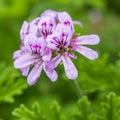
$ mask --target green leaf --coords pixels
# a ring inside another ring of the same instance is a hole
[[[44,104],[45,105],[40,108],[40,106],[39,104],[35,102],[32,107],[32,109],[29,108],[22,104],[21,103],[20,107],[15,109],[12,113],[17,119],[18,120],[70,120],[68,119],[73,120],[120,120],[120,97],[115,95],[116,94],[112,92],[107,95],[107,101],[105,102],[100,101],[100,103],[96,103],[98,104],[97,105],[98,110],[93,109],[92,104],[88,99],[86,96],[84,96],[80,99],[78,101],[78,105],[74,104],[74,107],[62,105],[62,106],[59,105],[57,101],[53,101],[52,104],[50,103]],[[39,102],[43,104],[43,102],[44,101],[39,101]],[[102,106],[100,108],[100,104],[101,102],[102,103]],[[49,104],[51,106],[49,110]],[[67,110],[68,108],[69,110],[69,111]]]
[[[61,110],[59,104],[58,105],[57,101],[54,101],[51,106],[51,108],[53,115],[54,120],[65,120],[64,116],[61,114]]]
[[[83,98],[79,99],[78,103],[78,107],[79,111],[74,114],[73,115],[74,119],[77,120],[92,120],[94,117],[94,120],[96,119],[96,117],[95,113],[92,112],[91,103],[89,102],[87,97],[85,95]]]
[[[0,79],[0,102],[6,102],[13,103],[14,101],[14,96],[17,95],[18,95],[22,94],[23,90],[23,89],[27,88],[27,86],[26,82],[22,79],[20,78],[20,74],[11,66],[7,66],[3,64],[1,64],[0,67],[0,74],[1,72]]]
[[[102,115],[101,120],[120,120],[120,97],[117,97],[115,93],[111,92],[112,93],[109,93],[107,97],[107,101],[103,103],[102,104]]]
[[[110,59],[108,54],[104,54],[103,57],[100,58],[94,61],[89,61],[85,59],[82,58],[75,61],[75,63],[78,69],[79,73],[78,79],[77,77],[78,82],[83,90],[84,93],[91,97],[91,100],[99,100],[99,101],[103,99],[110,91],[115,91],[113,92],[119,93],[119,88],[120,72],[120,61],[117,60],[115,63],[117,64],[109,63],[109,59]],[[81,64],[78,64],[79,63]]]
[[[18,120],[46,120],[45,117],[41,114],[39,104],[36,102],[35,102],[32,107],[32,109],[27,108],[25,105],[21,104],[19,108],[16,108],[12,113],[12,115],[16,117],[17,119]]]

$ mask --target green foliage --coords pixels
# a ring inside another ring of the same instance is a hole
[[[98,110],[96,111],[93,110],[92,103],[88,100],[89,99],[85,96],[78,100],[78,104],[74,104],[74,105],[76,108],[75,112],[74,109],[70,109],[70,113],[68,114],[69,113],[65,114],[63,110],[67,108],[64,106],[63,105],[61,110],[61,106],[55,101],[53,102],[48,106],[45,106],[47,111],[48,109],[48,114],[41,112],[40,112],[42,108],[38,107],[40,106],[39,104],[35,102],[32,107],[32,109],[27,108],[25,105],[21,104],[19,108],[17,108],[12,112],[13,116],[17,117],[18,119],[16,120],[69,120],[67,119],[74,120],[119,120],[120,116],[120,96],[116,96],[116,94],[112,92],[110,92],[107,96],[107,100],[106,102],[100,101],[101,104],[98,103],[97,106],[98,106]],[[68,117],[69,115],[70,114],[71,118]],[[50,106],[51,106],[50,108],[52,109],[49,109],[49,107]],[[52,112],[52,116],[51,115]],[[51,117],[49,117],[50,115]]]
[[[13,103],[14,101],[14,97],[15,95],[19,95],[23,93],[23,89],[27,88],[27,86],[26,82],[22,79],[21,80],[20,75],[12,66],[6,67],[6,65],[2,64],[0,64],[0,74],[1,72],[0,79],[0,102],[4,102]]]
[[[111,92],[108,96],[107,94],[107,101],[103,103],[102,104],[102,115],[101,120],[120,120],[120,96],[118,97],[114,94],[116,93]]]
[[[116,0],[106,0],[107,5],[108,9],[112,11],[113,12],[115,12],[120,15],[120,6],[119,8],[120,1]]]
[[[101,53],[109,53],[111,58],[109,59],[112,61],[114,61],[118,56],[118,51],[120,51],[120,46],[119,48],[120,40],[120,32],[119,34],[120,28],[120,23],[118,17],[114,15],[108,16],[110,15],[106,15],[106,19],[104,20],[102,24],[99,32],[101,39],[101,41],[99,45],[99,49]],[[115,24],[110,24],[113,23]]]
[[[16,108],[12,113],[12,114],[19,119],[16,120],[45,120],[44,116],[41,114],[39,105],[37,102],[33,104],[32,109],[27,108],[27,107],[22,104],[21,103],[20,108]]]
[[[80,65],[77,65],[79,72],[80,70],[79,74],[79,78],[78,79],[79,83],[84,91],[85,93],[89,95],[89,93],[91,97],[95,95],[96,95],[95,98],[98,97],[99,97],[99,98],[103,96],[110,91],[120,92],[119,91],[119,83],[120,77],[119,73],[120,67],[119,68],[120,61],[118,60],[116,64],[109,64],[109,59],[108,55],[104,55],[104,56],[94,61],[87,61],[83,59],[79,60]],[[78,62],[77,60],[76,62]],[[86,84],[87,82],[87,86]]]
[[[53,118],[50,118],[48,116],[44,116],[41,111],[40,106],[38,102],[36,102],[32,105],[32,109],[27,108],[25,105],[21,104],[19,108],[17,108],[12,112],[13,116],[14,116],[19,119],[16,120],[49,120],[49,119],[52,120],[64,120],[64,118],[61,114],[60,111],[60,107],[56,101],[54,101],[51,105],[49,110],[49,114],[51,113],[52,115],[51,117]],[[45,118],[49,118],[48,119],[47,119]],[[51,110],[52,112],[50,112]]]
[[[84,97],[78,101],[78,105],[79,111],[78,113],[75,113],[74,118],[75,116],[75,120],[89,120],[90,110],[91,112],[90,108],[91,110],[90,105],[90,103],[87,98],[88,97]]]
[[[106,6],[106,2],[102,0],[78,0],[75,1],[71,0],[52,0],[52,2],[51,2],[48,0],[41,0],[33,9],[31,13],[31,14],[30,18],[32,15],[32,17],[36,15],[38,15],[42,12],[40,11],[43,11],[47,9],[51,9],[59,11],[67,11],[71,12],[72,15],[74,9],[74,13],[73,16],[77,16],[77,18],[86,11],[87,12],[89,10],[97,9],[98,10],[104,11],[104,10]],[[71,8],[72,5],[72,10]]]
[[[53,115],[54,120],[65,120],[64,116],[61,114],[60,108],[59,104],[55,101],[54,101],[51,106],[51,108]]]
[[[6,17],[4,18],[11,17],[19,17],[25,15],[26,13],[30,8],[29,8],[31,4],[32,6],[33,2],[34,4],[36,0],[20,0],[22,1],[14,0],[1,0],[0,3],[0,18]]]
[[[21,105],[20,108],[15,109],[13,113],[14,116],[21,120],[30,120],[35,119],[37,120],[38,118],[43,119],[50,120],[48,119],[57,120],[63,120],[67,119],[76,120],[82,119],[80,120],[109,120],[110,115],[112,115],[113,119],[119,120],[119,113],[120,97],[117,97],[115,94],[111,93],[107,96],[107,100],[106,102],[102,102],[104,98],[104,97],[108,92],[113,90],[117,93],[119,94],[119,82],[120,74],[119,76],[120,68],[120,60],[117,61],[113,64],[109,64],[108,59],[109,61],[109,57],[106,55],[97,60],[93,62],[94,61],[89,61],[89,62],[84,59],[79,59],[80,66],[80,68],[78,64],[78,70],[81,70],[80,75],[81,76],[77,79],[79,83],[82,88],[84,93],[86,93],[91,101],[92,102],[89,101],[87,97],[84,97],[79,100],[77,106],[74,103],[73,107],[71,104],[72,100],[76,100],[75,93],[72,93],[73,89],[70,84],[67,83],[70,82],[73,84],[72,81],[68,81],[65,76],[62,72],[60,77],[64,79],[58,79],[58,81],[54,84],[47,81],[44,83],[42,81],[46,79],[43,74],[43,80],[42,78],[40,84],[36,85],[37,89],[34,86],[34,92],[31,92],[28,88],[28,92],[29,90],[31,94],[25,93],[28,97],[27,98],[21,97],[27,100],[26,101],[32,100],[31,96],[36,96],[37,100],[40,99],[40,104],[43,104],[41,108],[40,108],[38,104],[35,105],[38,107],[32,107],[32,109],[30,109],[24,105]],[[14,102],[15,104],[14,97],[16,95],[23,94],[22,90],[26,88],[26,82],[21,79],[20,78],[21,75],[13,68],[11,66],[7,67],[3,64],[2,63],[0,69],[1,73],[0,84],[1,89],[0,96],[0,101],[3,102]],[[44,99],[43,101],[40,96],[39,98],[38,95],[42,96],[45,94],[48,96],[57,94],[57,98],[61,97],[62,102],[61,106],[57,103],[59,102],[54,102],[51,104],[47,101],[51,101],[49,97],[45,98]],[[99,110],[100,107],[98,103],[102,103],[101,110]],[[68,101],[69,104],[69,108],[68,106],[64,106]],[[42,94],[42,88],[44,92]],[[67,84],[67,88],[66,90],[66,86]],[[38,94],[34,94],[34,93],[38,93]],[[31,114],[32,116],[28,115]],[[89,67],[92,66],[92,68]],[[97,69],[96,67],[97,64]],[[106,69],[103,68],[108,68]],[[87,82],[87,87],[86,85]],[[43,109],[44,106],[44,111]],[[77,109],[78,106],[78,111]]]
[[[59,0],[61,1],[52,0],[57,4],[58,3],[64,5],[62,4],[67,5],[72,5],[72,7],[76,10],[80,10],[78,9],[84,10],[82,9],[86,10],[84,9],[88,7],[99,9],[104,9],[105,5],[105,1],[104,3],[103,0],[96,0],[98,1],[94,0],[75,0],[77,1],[69,0]]]

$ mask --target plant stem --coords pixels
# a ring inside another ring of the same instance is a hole
[[[79,99],[80,98],[81,98],[85,95],[82,90],[79,84],[78,84],[77,80],[75,80],[73,81],[74,85],[74,89]],[[94,112],[92,108],[90,108],[90,112],[93,113]]]
[[[78,97],[81,98],[84,94],[80,86],[77,81],[78,80],[74,80],[73,83],[74,83],[74,87],[76,90],[75,91]]]

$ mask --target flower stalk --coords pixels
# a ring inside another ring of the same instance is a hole
[[[74,85],[76,94],[78,97],[78,98],[82,98],[84,95],[84,94],[80,86],[80,85],[77,80],[75,80],[73,81]]]

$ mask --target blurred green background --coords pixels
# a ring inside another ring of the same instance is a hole
[[[69,113],[71,109],[75,109],[75,104],[78,99],[75,89],[72,82],[67,79],[64,73],[63,67],[61,65],[56,71],[60,74],[57,82],[53,83],[49,80],[43,72],[41,76],[36,85],[29,87],[26,82],[26,78],[22,77],[22,76],[19,70],[14,69],[12,56],[14,51],[19,49],[20,41],[20,29],[23,22],[25,20],[31,21],[34,18],[40,15],[43,11],[47,9],[51,9],[57,11],[67,11],[71,16],[73,20],[77,20],[82,22],[83,26],[82,28],[75,26],[76,32],[81,34],[79,35],[90,34],[98,34],[101,40],[100,44],[91,48],[97,50],[99,54],[99,58],[94,61],[90,61],[79,54],[78,60],[73,61],[76,65],[79,72],[79,76],[77,80],[83,91],[88,97],[93,107],[97,111],[99,111],[99,108],[97,104],[99,101],[104,100],[107,94],[112,91],[119,95],[120,95],[120,5],[120,0],[19,0],[0,0],[0,116],[1,120],[14,120],[16,115],[20,120],[33,120],[28,118],[22,118],[23,114],[19,112],[14,112],[12,116],[12,112],[16,108],[20,107],[20,104],[24,104],[29,107],[36,101],[38,101],[43,109],[41,110],[45,112],[45,115],[50,117],[48,107],[54,99],[59,102],[63,108],[63,112]],[[54,120],[52,117],[48,120]]]

